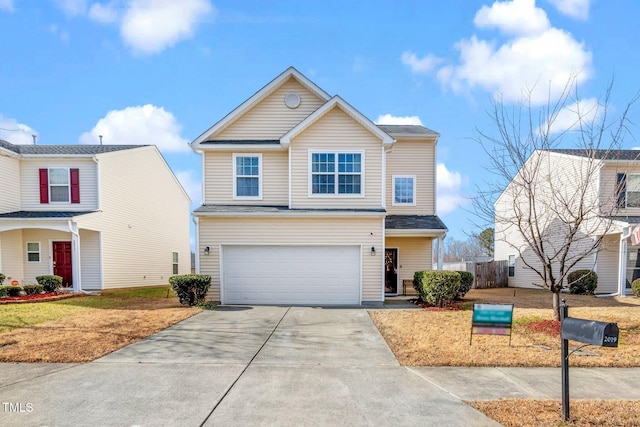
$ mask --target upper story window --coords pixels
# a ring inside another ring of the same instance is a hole
[[[640,174],[633,174],[617,173],[617,180],[616,192],[617,196],[617,207],[619,208],[640,207]]]
[[[261,185],[262,178],[261,165],[261,154],[234,154],[234,199],[251,199],[258,200],[262,198]]]
[[[363,169],[363,152],[310,152],[310,193],[313,195],[363,195],[362,171]]]
[[[44,204],[51,203],[80,203],[79,174],[79,169],[71,168],[50,168],[46,169],[39,169],[40,193],[40,202]]]
[[[401,205],[416,206],[416,193],[415,176],[393,176],[393,196],[392,205]]]

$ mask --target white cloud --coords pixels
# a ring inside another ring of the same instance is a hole
[[[13,11],[13,0],[0,0],[0,10]]]
[[[89,18],[97,22],[105,24],[110,24],[118,22],[121,17],[121,12],[116,2],[111,2],[107,4],[97,3],[92,4],[89,10],[88,14]]]
[[[438,215],[445,215],[468,203],[468,200],[463,197],[460,193],[463,179],[459,172],[449,171],[443,163],[438,163],[436,171],[437,175],[437,211]]]
[[[402,54],[401,59],[402,63],[410,67],[411,71],[414,73],[427,73],[431,71],[437,67],[442,61],[442,59],[430,54],[425,56],[420,60],[415,53],[406,51]]]
[[[477,89],[501,96],[505,102],[517,102],[530,93],[530,100],[533,105],[544,105],[549,99],[558,97],[573,78],[578,85],[592,76],[592,56],[583,43],[578,41],[567,31],[551,26],[545,11],[537,7],[534,0],[495,1],[491,6],[484,6],[475,14],[474,23],[478,29],[499,29],[507,38],[490,40],[474,35],[457,43],[454,47],[459,53],[458,61],[442,66],[437,61],[434,65],[433,55],[427,55],[422,61],[409,51],[402,54],[402,62],[415,73],[424,73],[435,69],[437,78],[445,87],[459,93],[467,93]]]
[[[201,183],[200,179],[196,175],[193,170],[184,170],[178,171],[175,174],[177,178],[191,199],[192,204],[199,205],[201,204]]]
[[[393,116],[390,114],[386,114],[382,115],[379,115],[375,122],[376,124],[383,125],[422,125],[421,119],[417,116]]]
[[[53,0],[59,8],[63,10],[65,14],[69,16],[73,16],[82,15],[85,13],[87,6],[87,0]]]
[[[133,0],[124,14],[121,21],[120,32],[124,41],[134,52],[148,55],[158,53],[182,40],[192,37],[196,26],[215,10],[208,0]]]
[[[572,77],[576,77],[576,83],[580,83],[590,77],[592,55],[568,33],[559,29],[551,28],[537,35],[515,38],[496,48],[493,44],[479,39],[475,36],[458,43],[456,47],[460,52],[460,64],[447,66],[440,69],[437,75],[441,82],[456,91],[462,91],[477,87],[495,94],[501,94],[505,101],[519,101],[525,92],[531,90],[531,102],[535,105],[541,105],[548,101],[549,96],[554,97],[558,96]]]
[[[82,144],[99,144],[99,135],[103,135],[103,143],[119,145],[134,144],[152,144],[157,146],[160,151],[179,153],[189,152],[188,141],[180,136],[181,127],[173,115],[162,108],[148,104],[143,106],[127,107],[122,110],[113,110],[107,113],[105,117],[100,119],[92,130],[81,135],[78,141]]]
[[[551,4],[555,6],[560,12],[566,15],[575,19],[583,20],[587,20],[589,15],[590,4],[591,0],[548,0]]]
[[[578,101],[571,105],[566,107],[560,111],[554,121],[550,124],[549,133],[554,134],[566,131],[578,130],[581,124],[589,124],[601,114],[603,109],[599,109],[598,99],[594,98],[589,98]]]
[[[474,24],[479,28],[496,28],[506,34],[530,34],[539,33],[549,28],[550,24],[545,11],[535,6],[535,0],[514,0],[512,1],[495,1],[491,7],[483,6],[476,14],[474,18]]]
[[[16,119],[6,117],[0,114],[0,139],[4,140],[13,144],[33,144],[33,135],[38,135],[37,131],[25,124],[18,123]]]

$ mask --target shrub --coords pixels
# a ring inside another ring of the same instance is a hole
[[[451,271],[419,271],[414,274],[414,288],[418,282],[419,292],[423,301],[433,306],[437,306],[442,307],[453,300],[459,295],[461,278],[459,273]]]
[[[62,284],[62,277],[55,275],[42,275],[36,277],[36,281],[43,286],[43,290],[47,293],[56,292],[61,288]]]
[[[593,295],[597,286],[598,281],[598,277],[596,273],[590,270],[577,270],[568,274],[567,278],[570,292],[571,294],[588,295]]]
[[[473,284],[474,280],[474,274],[470,272],[464,271],[457,271],[461,278],[460,283],[460,287],[458,295],[455,299],[462,299],[471,288]]]
[[[0,273],[0,287],[4,281],[6,277],[4,274]]]
[[[20,294],[23,290],[23,288],[19,286],[0,286],[0,297],[7,296],[19,296]]]
[[[631,285],[632,291],[636,297],[640,297],[640,279],[635,279],[632,283]]]
[[[203,303],[208,290],[211,284],[211,275],[191,274],[186,274],[184,275],[177,275],[169,277],[169,281],[181,304],[191,306]]]
[[[39,284],[33,284],[29,285],[25,285],[23,288],[27,296],[28,295],[33,295],[42,293],[44,290],[44,286]]]
[[[10,286],[4,286],[0,285],[0,298],[8,296],[9,289],[14,287]]]

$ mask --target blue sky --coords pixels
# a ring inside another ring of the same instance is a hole
[[[197,207],[200,202],[200,159],[186,145],[288,67],[294,66],[330,94],[337,94],[372,120],[381,123],[420,123],[442,134],[438,144],[438,213],[456,239],[474,230],[469,198],[491,176],[485,169],[489,160],[473,139],[476,128],[492,132],[493,126],[486,113],[493,96],[499,93],[509,102],[518,100],[523,88],[535,85],[534,102],[541,102],[545,94],[558,92],[572,73],[577,73],[581,100],[586,105],[602,94],[609,81],[616,76],[611,111],[620,111],[639,88],[640,39],[636,27],[640,17],[640,2],[633,0],[520,0],[506,1],[462,0],[448,2],[431,0],[252,1],[192,0],[0,0],[0,48],[4,62],[0,68],[0,138],[16,143],[30,143],[35,133],[39,144],[97,143],[101,134],[105,144],[157,144]],[[631,119],[637,124],[640,111],[632,110]],[[632,148],[640,144],[630,139],[623,148]]]

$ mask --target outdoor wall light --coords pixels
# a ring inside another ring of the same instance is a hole
[[[372,245],[371,250],[370,252],[371,256],[375,256],[376,252],[376,250],[374,246],[373,247]]]
[[[210,251],[210,247],[208,246],[207,245],[204,249],[204,253],[205,255],[209,255]]]

